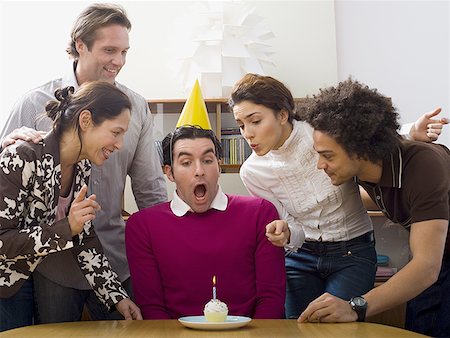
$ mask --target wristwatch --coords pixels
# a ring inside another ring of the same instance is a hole
[[[357,321],[359,322],[363,322],[365,320],[367,307],[367,301],[361,296],[355,296],[357,297],[352,297],[349,302],[349,303],[354,311],[356,312],[358,317]]]

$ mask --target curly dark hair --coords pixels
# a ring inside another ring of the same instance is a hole
[[[371,89],[367,86],[349,78],[345,81],[339,83],[337,87],[321,89],[319,94],[309,97],[297,107],[300,114],[304,115],[313,128],[328,135],[341,145],[349,155],[376,163],[386,158],[396,147],[400,139],[399,132],[398,114],[390,99],[378,93],[376,89]]]
[[[173,148],[175,144],[178,140],[185,139],[190,139],[205,138],[209,139],[213,142],[215,149],[215,156],[219,161],[222,157],[222,149],[221,144],[212,130],[208,130],[204,129],[199,126],[186,125],[177,128],[172,132],[167,135],[162,141],[163,157],[163,164],[172,166],[173,156]]]

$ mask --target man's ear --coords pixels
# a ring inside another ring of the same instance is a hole
[[[164,172],[168,178],[171,182],[174,182],[174,179],[172,171],[172,167],[169,165],[164,165]]]
[[[83,110],[79,115],[79,124],[82,131],[86,131],[93,123],[92,122],[92,115],[90,111],[88,110]]]
[[[221,166],[223,162],[222,159],[218,159],[219,173],[219,175],[222,171],[222,167]]]
[[[87,47],[81,39],[77,39],[75,42],[75,47],[78,53],[83,52]]]

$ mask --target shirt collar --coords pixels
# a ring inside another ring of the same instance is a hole
[[[390,154],[388,158],[384,159],[382,163],[382,174],[380,180],[378,184],[374,184],[363,181],[356,179],[355,181],[358,183],[362,183],[367,185],[385,187],[402,188],[403,152],[402,153],[403,146],[403,142],[409,142],[407,141],[403,141],[398,144],[396,149]]]
[[[79,87],[76,77],[75,73],[76,65],[76,61],[70,61],[70,65],[64,75],[62,79],[62,84],[61,84],[63,88],[69,86],[73,86],[76,91]]]
[[[391,153],[389,157],[383,161],[383,166],[382,175],[379,184],[379,186],[399,188],[402,188],[402,178],[403,160],[401,142],[395,150]]]
[[[173,196],[173,198],[170,204],[170,207],[172,211],[176,216],[181,217],[185,215],[189,211],[193,212],[188,204],[186,203],[180,198],[175,189]],[[228,198],[223,192],[219,184],[217,193],[214,199],[211,204],[210,209],[214,209],[222,211],[226,210],[228,202]]]

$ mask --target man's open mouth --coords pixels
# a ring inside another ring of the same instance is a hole
[[[194,191],[194,195],[198,198],[203,198],[205,196],[206,192],[206,186],[203,184],[199,184],[195,186]]]

